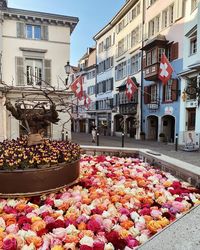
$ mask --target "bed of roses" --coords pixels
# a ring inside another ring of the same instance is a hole
[[[200,196],[199,191],[185,182],[181,182],[170,174],[153,168],[139,159],[98,156],[90,156],[84,155],[81,159],[81,175],[78,183],[70,188],[48,195],[40,197],[13,199],[0,199],[0,249],[7,250],[14,250],[18,249],[27,250],[32,250],[36,249],[45,250],[50,249],[54,250],[71,249],[92,250],[135,249],[141,244],[148,240],[151,236],[158,232],[185,213],[192,207],[200,203]]]

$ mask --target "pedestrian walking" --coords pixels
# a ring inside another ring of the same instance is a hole
[[[92,142],[95,143],[96,139],[96,129],[94,128],[92,128],[92,133],[91,131],[92,135]]]

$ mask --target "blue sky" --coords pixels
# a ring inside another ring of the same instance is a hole
[[[77,26],[72,34],[71,41],[71,65],[77,65],[78,60],[86,51],[88,47],[95,45],[95,43],[93,40],[93,36],[107,24],[117,12],[118,12],[125,2],[125,0],[55,0],[57,1],[51,0],[8,0],[8,6],[10,7],[24,9],[46,12],[67,15],[71,16],[75,16],[79,18],[79,22]]]

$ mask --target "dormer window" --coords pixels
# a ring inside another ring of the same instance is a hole
[[[26,27],[26,38],[30,39],[41,40],[41,26],[37,25],[35,25],[27,24]]]

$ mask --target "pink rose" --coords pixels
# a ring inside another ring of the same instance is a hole
[[[53,223],[55,222],[55,219],[54,218],[50,216],[46,216],[44,219],[44,220],[46,224]]]
[[[103,226],[105,230],[105,231],[110,232],[113,226],[112,220],[110,219],[105,219],[103,222]]]
[[[173,201],[172,203],[172,207],[179,212],[183,212],[185,208],[184,204],[178,201]]]
[[[153,218],[159,218],[162,214],[163,213],[158,210],[152,210],[150,214]]]
[[[55,237],[62,240],[64,237],[65,239],[66,233],[66,229],[62,228],[55,228],[57,229],[53,229],[53,233]]]
[[[139,245],[139,243],[134,237],[130,236],[129,235],[126,239],[127,246],[132,249],[133,248]]]
[[[6,229],[6,231],[8,234],[11,233],[16,234],[18,231],[19,230],[18,225],[14,224],[9,225]]]
[[[3,242],[3,250],[16,250],[17,248],[17,242],[15,238],[10,238],[12,239],[5,239]]]

